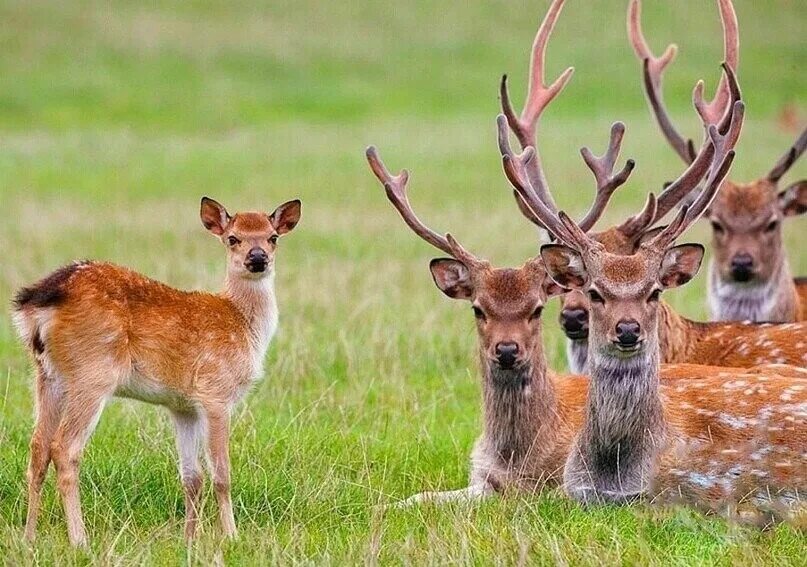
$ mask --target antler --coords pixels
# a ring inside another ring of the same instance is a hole
[[[500,114],[497,118],[498,138],[504,171],[507,178],[515,190],[515,194],[521,211],[526,217],[546,230],[560,240],[565,241],[571,241],[572,237],[563,226],[558,216],[558,211],[554,204],[541,199],[532,184],[528,172],[532,161],[537,158],[533,146],[528,146],[519,154],[514,153],[509,142],[507,117]]]
[[[549,87],[545,83],[545,52],[550,37],[563,6],[565,0],[554,0],[543,20],[536,35],[532,50],[528,92],[521,116],[517,116],[510,100],[507,84],[507,74],[502,77],[500,88],[502,111],[519,142],[523,151],[530,146],[535,147],[535,140],[538,121],[543,111],[564,88],[574,71],[574,67],[568,67]],[[537,150],[535,157],[530,163],[528,173],[532,187],[546,201],[554,205],[542,167]]]
[[[730,110],[716,126],[712,124],[707,127],[707,138],[699,153],[693,157],[689,167],[684,173],[682,177],[667,186],[657,199],[657,210],[651,225],[662,218],[683,200],[698,186],[698,182],[706,173],[712,161],[712,154],[714,147],[710,141],[709,130],[712,126],[716,127],[718,133],[723,137],[729,136],[733,127],[738,129],[730,134],[735,138],[731,146],[733,147],[739,135],[744,109],[740,112],[740,124],[735,124],[737,105],[740,100],[741,94],[735,73],[729,64],[723,63],[722,67],[729,86],[732,106]]]
[[[579,223],[579,227],[585,232],[589,231],[595,224],[602,214],[615,190],[625,183],[635,166],[634,160],[628,159],[623,169],[614,175],[613,169],[620,152],[622,140],[625,132],[625,125],[621,122],[615,122],[611,128],[609,145],[605,155],[596,158],[587,146],[579,150],[586,164],[595,176],[596,184],[596,197],[590,209]]]
[[[805,128],[797,140],[781,158],[766,176],[769,181],[776,183],[790,168],[807,148],[807,128]]]
[[[371,169],[377,178],[383,185],[388,199],[396,209],[404,221],[414,233],[433,246],[454,258],[470,265],[479,264],[479,260],[465,249],[449,234],[444,237],[427,227],[415,214],[409,202],[407,191],[409,176],[408,170],[404,169],[396,176],[391,175],[383,163],[374,146],[369,146],[366,151],[366,156]]]
[[[728,130],[724,136],[714,124],[708,128],[708,142],[690,166],[667,190],[673,189],[677,185],[685,186],[698,184],[703,175],[709,172],[703,189],[691,206],[683,206],[674,220],[653,239],[644,245],[664,250],[703,214],[712,203],[722,182],[729,170],[735,156],[734,148],[739,137],[744,117],[744,102],[736,101],[733,107],[732,117]]]
[[[674,60],[678,47],[674,44],[669,45],[661,57],[654,56],[647,43],[641,28],[641,0],[630,0],[627,23],[629,37],[635,53],[643,63],[643,75],[645,92],[658,124],[668,142],[685,163],[690,164],[696,157],[695,147],[691,139],[686,139],[677,132],[665,108],[662,91],[662,80],[664,69]],[[706,128],[710,125],[726,119],[732,108],[734,99],[729,80],[725,75],[720,81],[714,99],[708,103],[703,100],[703,83],[696,84],[694,96],[696,108]],[[739,36],[736,15],[731,0],[718,0],[723,29],[724,49],[724,59],[730,68],[736,69],[739,57]]]

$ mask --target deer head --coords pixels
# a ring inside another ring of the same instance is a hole
[[[631,356],[643,350],[657,349],[657,324],[658,298],[663,290],[679,286],[690,280],[698,272],[704,249],[699,245],[671,246],[676,238],[706,211],[712,202],[734,158],[734,148],[739,137],[744,115],[744,104],[739,100],[739,89],[733,89],[731,112],[722,117],[718,125],[708,124],[705,141],[690,165],[664,192],[658,200],[651,193],[642,212],[621,225],[622,241],[633,241],[635,249],[625,255],[608,251],[603,243],[585,233],[591,227],[578,225],[533,189],[529,172],[534,167],[535,152],[531,146],[516,155],[509,145],[506,117],[499,116],[499,146],[506,175],[516,191],[522,213],[548,230],[561,243],[545,245],[541,251],[547,271],[557,284],[586,296],[591,304],[591,322],[595,342],[590,344],[591,351],[620,356]],[[673,201],[688,193],[705,178],[704,188],[691,207],[685,205],[671,224],[650,233],[644,230],[672,206]],[[609,150],[601,160],[608,172],[615,159],[623,128],[613,127]],[[590,152],[583,151],[584,160],[594,172],[599,189],[607,175],[593,166]],[[730,81],[736,83],[729,67],[724,66]]]
[[[479,342],[480,357],[484,366],[493,371],[492,376],[508,376],[497,371],[520,370],[534,361],[543,360],[542,334],[540,321],[542,310],[547,300],[563,291],[547,275],[540,257],[532,258],[518,269],[494,268],[490,263],[471,254],[449,234],[442,236],[424,225],[412,210],[407,194],[409,175],[407,169],[394,176],[389,173],[373,146],[365,152],[372,171],[384,187],[389,200],[414,233],[450,257],[433,259],[430,264],[430,270],[436,285],[448,298],[469,301],[474,314]]]
[[[299,221],[301,214],[301,201],[293,200],[280,205],[273,213],[253,212],[239,212],[233,216],[228,213],[224,206],[212,199],[204,196],[201,201],[200,214],[201,220],[206,229],[219,238],[227,250],[228,277],[233,277],[250,280],[260,280],[273,273],[274,258],[279,238],[293,229]]]
[[[783,190],[779,189],[778,182],[807,148],[807,128],[764,178],[749,183],[737,183],[726,180],[720,193],[703,215],[711,221],[716,274],[722,281],[738,285],[760,285],[769,282],[786,261],[782,240],[782,221],[788,217],[803,214],[807,209],[807,180],[799,180]],[[677,46],[671,44],[659,58],[654,55],[646,42],[641,27],[641,0],[631,0],[628,12],[628,33],[635,53],[642,62],[645,88],[649,104],[662,133],[677,155],[688,165],[695,157],[694,144],[678,133],[667,112],[663,101],[662,82],[664,69],[676,58]],[[719,84],[715,97],[710,103],[703,100],[703,82],[698,84],[695,91],[696,107],[705,125],[714,124],[724,115],[732,97],[730,82],[724,77]],[[739,57],[739,38],[736,14],[731,0],[718,0],[723,30],[725,62],[731,69],[736,70]]]

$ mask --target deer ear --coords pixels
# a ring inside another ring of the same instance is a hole
[[[666,289],[678,287],[690,281],[697,273],[700,267],[704,254],[705,250],[703,246],[699,244],[686,244],[673,247],[667,250],[662,261],[659,280],[662,286]]]
[[[463,299],[470,300],[473,296],[474,286],[472,280],[470,271],[466,265],[458,260],[447,258],[440,258],[431,260],[429,267],[435,283],[442,292],[449,297],[455,299]]]
[[[543,284],[543,288],[547,298],[549,298],[562,295],[568,292],[569,290],[560,286],[550,277],[546,277]]]
[[[563,245],[557,244],[546,244],[541,247],[540,252],[548,273],[551,278],[557,283],[559,287],[569,289],[580,289],[586,284],[588,277],[581,255],[576,251]]]
[[[794,183],[778,194],[778,204],[784,216],[797,216],[807,212],[807,178]]]
[[[282,204],[269,215],[269,218],[278,235],[282,235],[288,233],[298,224],[301,216],[301,201],[296,199]]]
[[[201,201],[200,214],[201,221],[205,228],[217,236],[221,236],[232,218],[226,210],[223,205],[214,200],[204,196]]]

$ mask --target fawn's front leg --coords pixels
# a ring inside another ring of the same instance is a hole
[[[185,537],[188,541],[195,536],[198,520],[201,493],[203,485],[203,476],[199,460],[199,456],[203,435],[203,421],[199,413],[187,413],[171,411],[176,431],[176,443],[179,461],[179,470],[184,492],[185,510]]]
[[[214,488],[219,508],[220,521],[224,535],[230,537],[236,537],[236,528],[233,514],[230,491],[229,431],[229,408],[219,406],[206,409],[207,430],[209,459]]]

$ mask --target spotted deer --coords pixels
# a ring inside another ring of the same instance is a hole
[[[14,301],[14,316],[19,335],[29,349],[36,367],[36,414],[28,472],[28,511],[24,535],[34,540],[42,488],[51,459],[54,463],[71,545],[82,546],[88,542],[80,505],[78,477],[80,456],[107,402],[114,396],[136,399],[168,408],[175,425],[180,474],[185,492],[185,536],[191,538],[196,530],[202,481],[198,452],[205,445],[224,535],[236,535],[230,494],[229,427],[231,410],[262,372],[263,357],[279,323],[274,287],[277,240],[297,226],[301,211],[300,200],[288,201],[271,213],[243,212],[231,216],[219,202],[203,197],[200,214],[203,226],[220,240],[227,250],[225,289],[219,294],[179,291],[123,267],[103,262],[77,262],[59,269],[33,285],[20,289]]]
[[[779,324],[740,322],[698,322],[679,315],[666,301],[659,304],[659,339],[662,363],[688,362],[718,366],[751,367],[763,364],[787,364],[804,365],[807,361],[807,323]],[[635,166],[634,160],[628,159],[623,167],[615,173],[614,167],[618,159],[625,130],[624,124],[617,122],[612,127],[608,146],[603,156],[595,156],[589,148],[582,148],[581,155],[594,176],[596,184],[595,199],[588,211],[578,224],[611,253],[629,255],[634,253],[642,241],[660,229],[649,229],[685,199],[688,195],[680,190],[664,191],[656,201],[656,214],[650,216],[646,210],[624,222],[601,231],[593,230],[614,192],[625,184]],[[562,307],[559,314],[559,321],[567,339],[567,360],[572,373],[585,373],[588,349],[588,298],[579,291],[571,290],[561,296]],[[500,86],[502,111],[522,150],[537,145],[537,117],[532,109],[536,103],[534,89],[528,92],[523,113],[518,117],[511,104],[505,75]],[[702,87],[697,87],[696,108],[711,108],[713,112],[701,115],[706,127],[722,118],[729,106],[741,98],[740,89],[732,69],[727,65],[715,101],[702,104]],[[517,200],[523,213],[541,228],[541,223]],[[558,86],[562,87],[571,70],[567,70]],[[545,181],[539,178],[533,184],[540,189]],[[543,196],[551,202],[552,197],[542,190]],[[729,95],[722,98],[723,84]],[[531,69],[530,86],[535,80]]]
[[[782,221],[807,211],[807,180],[799,180],[780,191],[777,184],[807,148],[807,128],[764,177],[750,183],[738,183],[726,180],[723,187],[704,215],[711,222],[714,257],[709,265],[708,299],[713,319],[782,322],[802,321],[807,317],[807,279],[793,279],[782,239]],[[627,20],[630,42],[643,67],[643,82],[649,105],[664,137],[685,164],[691,163],[695,157],[694,144],[677,131],[665,108],[662,90],[663,72],[676,56],[677,45],[670,45],[659,58],[654,55],[646,42],[641,27],[641,0],[630,0]],[[718,0],[723,28],[725,59],[732,70],[737,68],[739,57],[739,38],[736,14],[731,0]],[[729,96],[727,83],[723,80],[712,103],[701,103],[702,115],[714,122],[722,113],[722,106]],[[695,94],[702,95],[702,83]]]
[[[523,206],[558,240],[540,247],[547,273],[558,285],[584,292],[591,300],[589,359],[590,382],[583,423],[571,447],[564,471],[564,491],[583,503],[604,502],[625,503],[644,496],[685,502],[715,510],[740,510],[756,519],[772,514],[799,519],[805,514],[800,499],[807,485],[807,382],[796,367],[778,374],[776,367],[754,371],[683,364],[661,365],[658,330],[660,293],[687,283],[697,273],[705,249],[699,244],[674,245],[675,240],[705,211],[712,201],[733,160],[743,118],[743,102],[735,102],[723,128],[710,124],[705,141],[694,161],[671,186],[686,191],[705,178],[704,189],[691,206],[683,206],[670,225],[643,241],[632,255],[613,254],[555,206],[531,182],[539,177],[532,146],[516,155],[500,134],[500,146],[505,171]],[[650,193],[646,208],[654,212],[658,202]],[[500,118],[500,132],[506,119]]]

